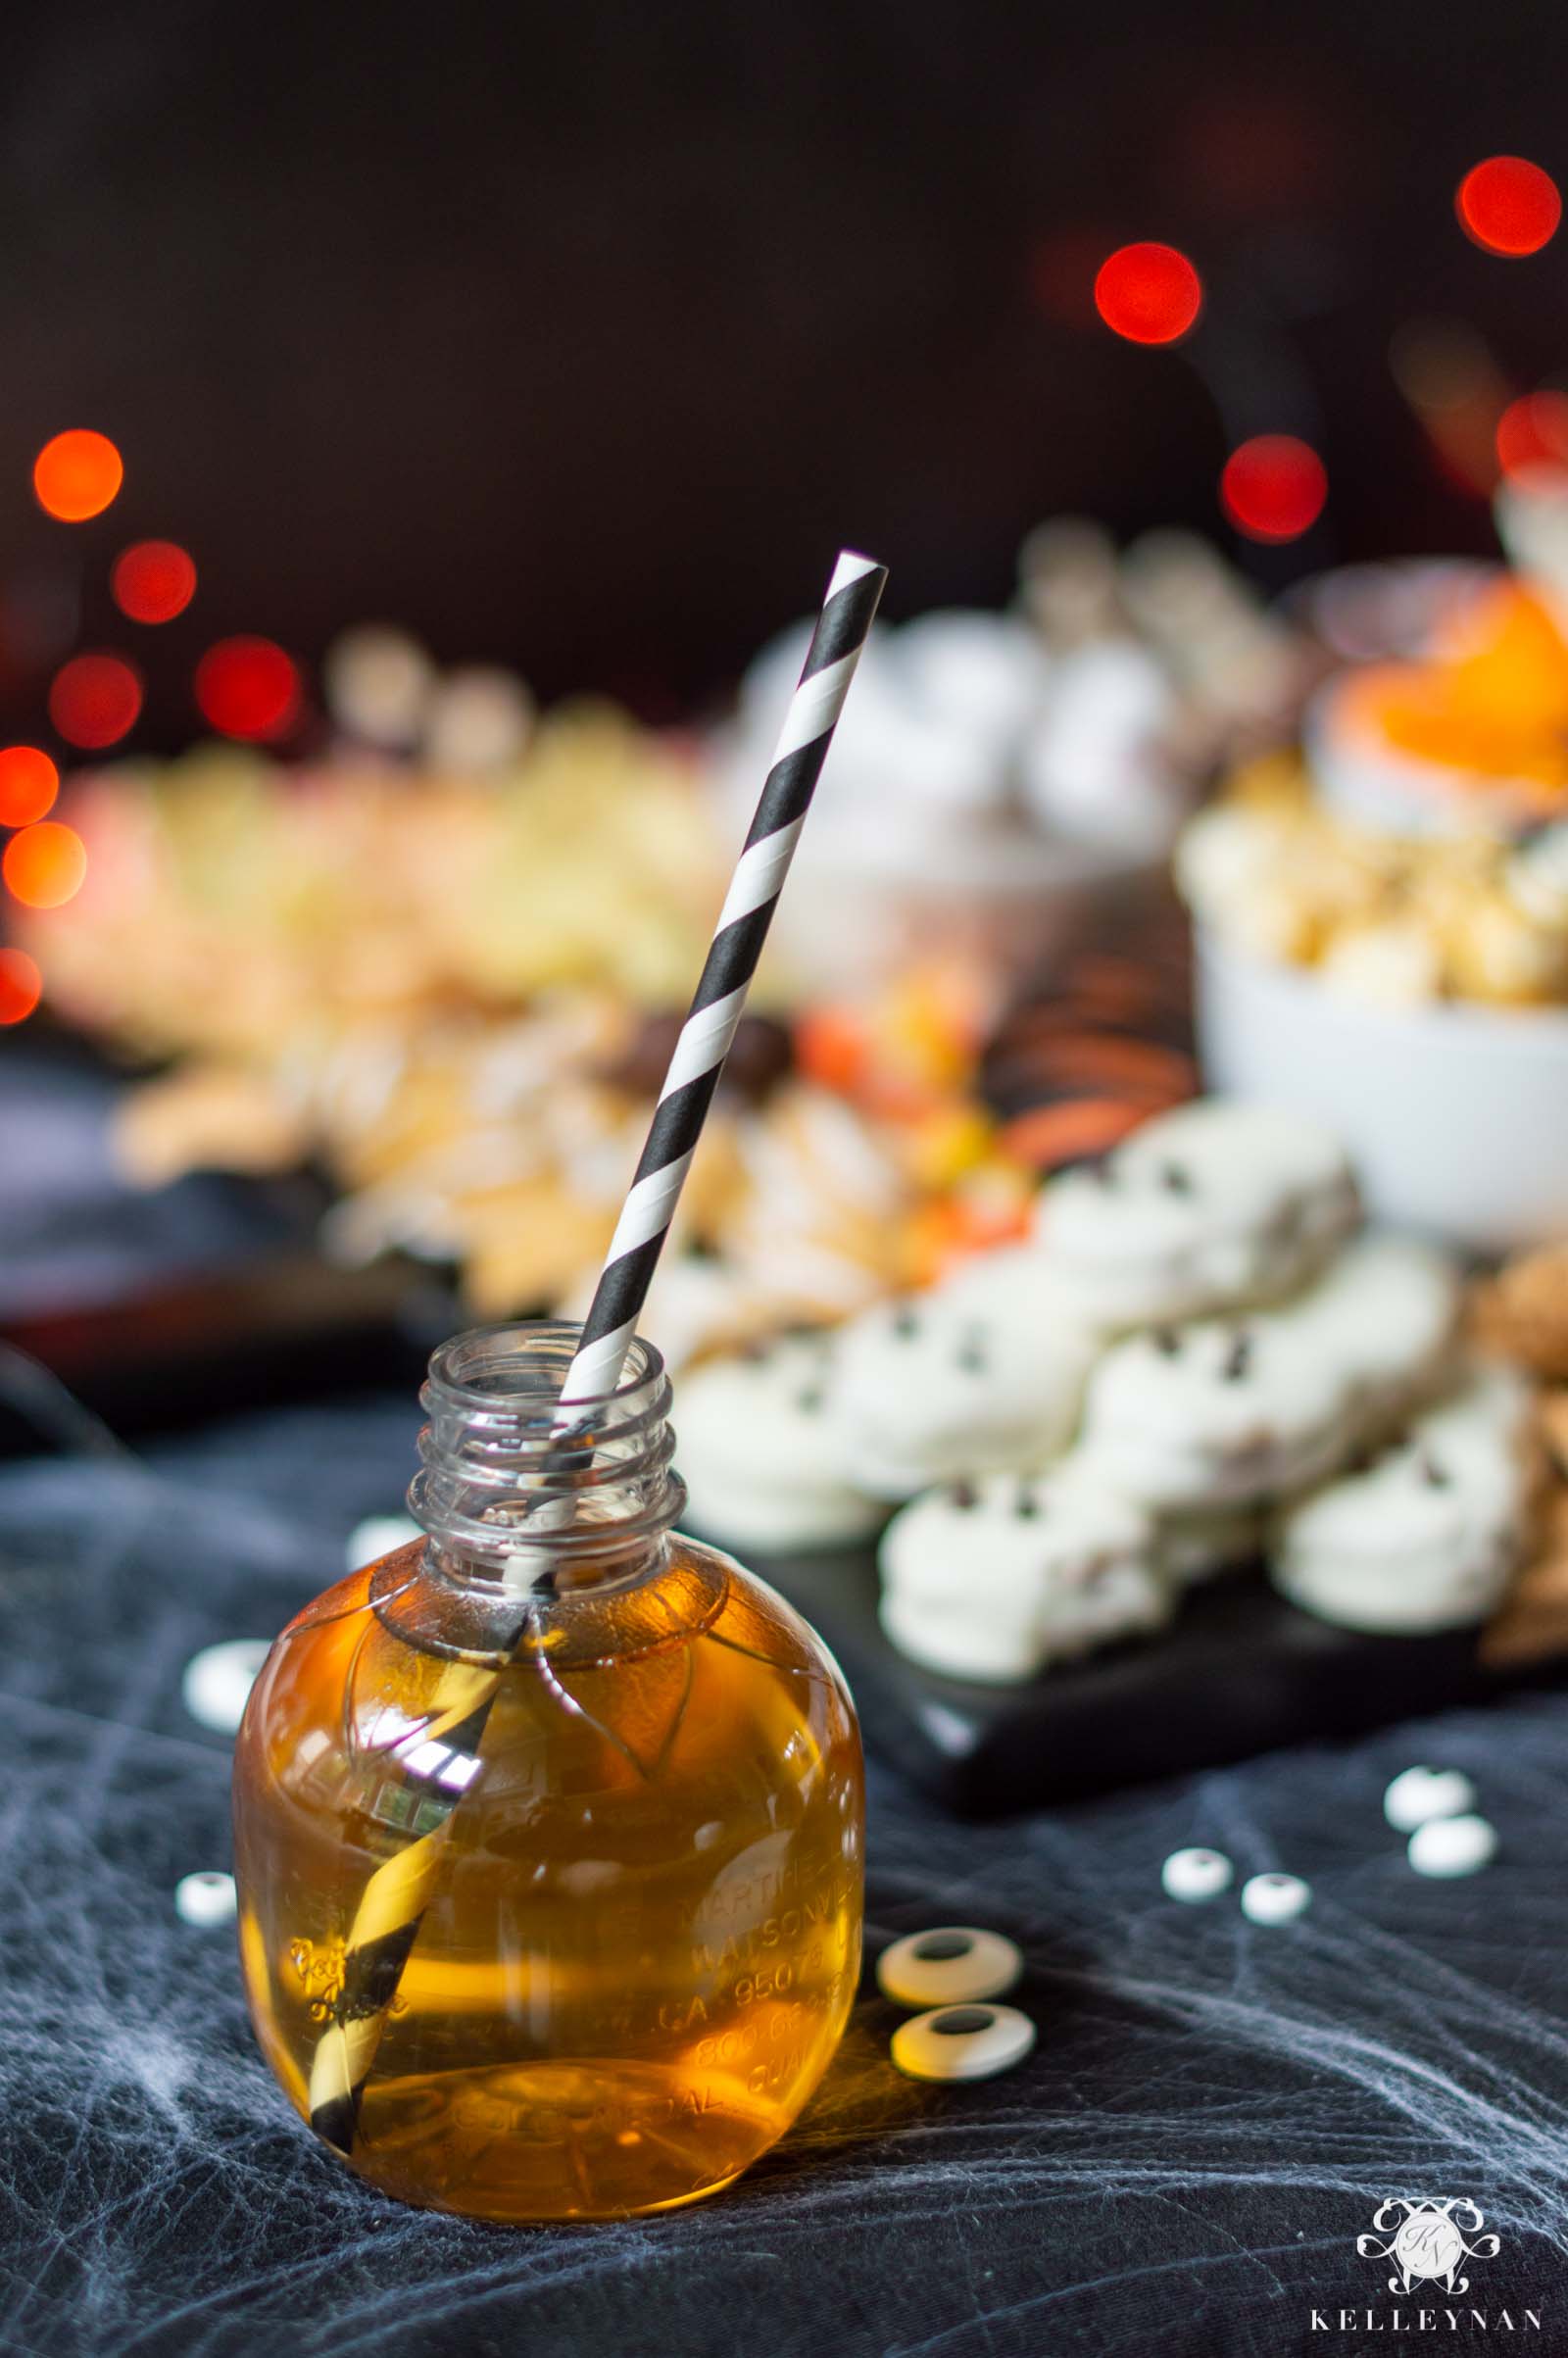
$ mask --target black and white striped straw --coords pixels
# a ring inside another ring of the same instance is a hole
[[[754,976],[779,896],[849,689],[886,584],[886,568],[863,555],[845,550],[838,559],[748,836],[732,878],[699,984],[674,1050],[647,1140],[562,1390],[562,1406],[611,1395],[633,1338],[659,1257]]]
[[[728,1052],[793,852],[886,580],[885,567],[847,551],[839,557],[750,831],[732,879],[692,1007],[677,1042],[645,1148],[563,1389],[556,1421],[564,1462],[582,1426],[561,1410],[613,1393],[684,1178]],[[341,1985],[312,2058],[307,2108],[315,2131],[345,2155],[356,2146],[363,2096],[387,2018],[444,1859],[447,1823],[476,1772],[480,1746],[505,1667],[447,1664],[427,1723],[402,1770],[420,1802],[420,1834],[370,1873],[346,1937]],[[514,1642],[520,1642],[532,1607],[520,1598]],[[527,1567],[535,1552],[524,1547],[515,1560]]]

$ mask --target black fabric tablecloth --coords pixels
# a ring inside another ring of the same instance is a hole
[[[886,2058],[895,2016],[868,1984],[837,2064],[798,2130],[751,2176],[707,2207],[621,2226],[512,2233],[396,2208],[360,2186],[304,2133],[250,2042],[229,1929],[195,1931],[173,1915],[172,1887],[186,1870],[227,1864],[227,1746],[190,1722],[178,1696],[181,1666],[201,1644],[271,1631],[338,1572],[353,1520],[397,1503],[416,1421],[410,1403],[384,1401],[262,1416],[132,1458],[36,1459],[0,1469],[0,1688],[4,1694],[4,1971],[0,1989],[0,2202],[4,2203],[7,2348],[39,2353],[164,2354],[671,2353],[673,2358],[1002,2358],[1063,2351],[1220,2354],[1323,2350],[1424,2304],[1441,2333],[1496,2343],[1568,2350],[1568,1700],[1550,1695],[1393,1732],[1352,1750],[1304,1750],[1072,1809],[980,1829],[944,1822],[885,1773],[872,1770],[867,1947],[933,1921],[979,1921],[1014,1935],[1030,1960],[1019,1999],[1041,2026],[1033,2058],[992,2084],[929,2090],[898,2078]],[[1466,1884],[1422,1883],[1379,1815],[1388,1775],[1423,1757],[1468,1769],[1503,1838],[1500,1861]],[[1384,2197],[1471,2197],[1502,2242],[1454,2300],[1429,2286],[1397,2304],[1356,2243]],[[1231,1898],[1191,1910],[1161,1896],[1160,1858],[1195,1841],[1229,1851],[1241,1875],[1279,1864],[1313,1880],[1314,1908],[1286,1930],[1250,1927]]]

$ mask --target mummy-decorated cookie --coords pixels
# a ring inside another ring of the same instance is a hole
[[[1528,1389],[1511,1371],[1493,1366],[1471,1374],[1456,1394],[1415,1418],[1367,1464],[1323,1487],[1278,1516],[1272,1546],[1271,1578],[1285,1596],[1322,1619],[1363,1631],[1425,1633],[1481,1621],[1499,1603],[1526,1551],[1532,1494]]]
[[[1278,1308],[1152,1329],[1113,1346],[1091,1377],[1076,1460],[1088,1477],[1157,1511],[1209,1511],[1273,1498],[1326,1478],[1358,1445],[1390,1425],[1438,1381],[1446,1362],[1459,1303],[1455,1272],[1440,1254],[1409,1241],[1373,1237],[1350,1246],[1314,1287]]]
[[[1050,1665],[1162,1627],[1173,1611],[1170,1589],[1152,1566],[1152,1526],[1137,1508],[1063,1472],[1035,1478],[997,1474],[959,1481],[929,1493],[895,1516],[881,1542],[881,1621],[888,1638],[909,1658],[950,1677],[998,1683],[1026,1680]]]
[[[859,1485],[893,1501],[909,1498],[935,1483],[972,1472],[1039,1467],[1062,1451],[1073,1430],[1087,1373],[1102,1344],[1060,1298],[1038,1253],[1023,1247],[981,1256],[938,1289],[876,1306],[842,1329],[832,1386],[832,1406]]]
[[[676,1410],[678,1469],[689,1490],[689,1521],[702,1533],[726,1544],[767,1551],[831,1547],[865,1539],[878,1528],[886,1512],[852,1487],[840,1430],[826,1403],[834,1345],[828,1334],[786,1335],[752,1351],[707,1362],[683,1379]]]
[[[1037,1234],[1057,1280],[1090,1323],[1112,1329],[1193,1316],[1279,1298],[1315,1276],[1358,1220],[1356,1195],[1345,1153],[1330,1135],[1303,1114],[1222,1099],[1195,1103],[1149,1122],[1100,1164],[1062,1174],[1045,1187],[1037,1210]]]

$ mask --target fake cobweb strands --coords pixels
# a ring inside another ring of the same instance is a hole
[[[615,1388],[844,705],[887,580],[885,566],[847,550],[838,557],[751,826],[722,906],[702,974],[670,1060],[647,1139],[557,1405],[553,1457],[560,1473],[583,1470],[592,1458],[592,1435],[570,1406],[608,1399]],[[502,1671],[455,1667],[418,1744],[400,1768],[416,1796],[415,1839],[375,1869],[366,1884],[347,1939],[340,1988],[313,2057],[309,2092],[310,2119],[316,2132],[345,2155],[353,2150],[364,2093],[387,2018],[443,1861],[447,1824],[471,1777]],[[521,1602],[510,1653],[522,1639],[532,1608]],[[519,1552],[519,1570],[536,1550]]]

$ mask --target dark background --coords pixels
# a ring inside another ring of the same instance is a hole
[[[1455,225],[1453,185],[1486,153],[1518,151],[1568,177],[1568,20],[1553,6],[1441,12],[1420,4],[1051,6],[1051,0],[783,0],[436,10],[410,0],[245,10],[227,0],[68,6],[14,14],[0,37],[0,533],[7,724],[35,728],[58,644],[129,644],[150,674],[141,744],[187,735],[189,664],[214,635],[254,628],[314,659],[336,627],[370,614],[407,622],[444,655],[514,661],[547,692],[608,685],[658,715],[713,690],[780,619],[808,606],[833,547],[858,539],[893,565],[892,613],[1006,595],[1021,531],[1053,510],[1087,510],[1125,530],[1171,518],[1219,527],[1213,482],[1230,442],[1267,428],[1305,432],[1328,460],[1331,507],[1311,539],[1247,562],[1273,583],[1335,556],[1491,546],[1486,509],[1440,474],[1389,370],[1390,335],[1414,318],[1469,319],[1522,390],[1567,358],[1568,235],[1530,262],[1488,258]],[[1121,345],[1093,317],[1093,269],[1116,243],[1150,235],[1182,246],[1203,271],[1209,302],[1198,334],[1176,351]],[[31,504],[29,461],[50,432],[81,422],[110,432],[126,456],[126,488],[90,526],[51,525]],[[143,533],[184,540],[202,571],[196,606],[158,633],[121,622],[104,588],[112,555]]]

